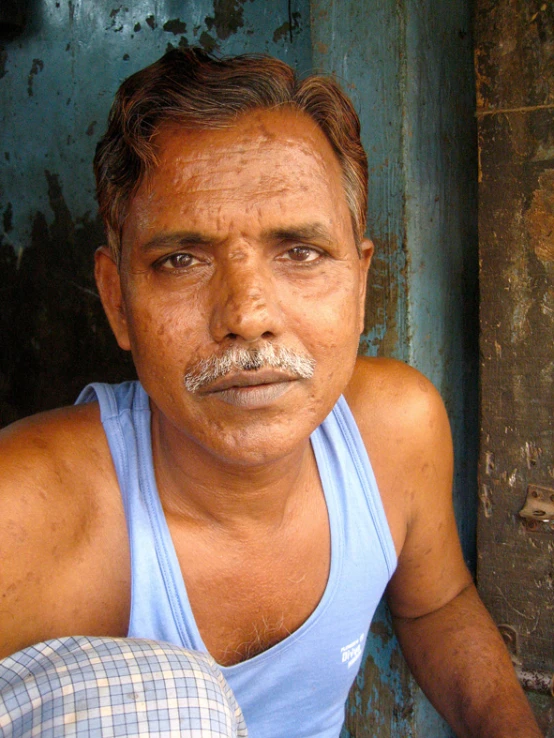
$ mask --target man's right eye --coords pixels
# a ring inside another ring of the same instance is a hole
[[[167,271],[176,271],[190,268],[192,266],[196,263],[198,263],[198,259],[189,253],[183,252],[178,252],[164,257],[158,260],[155,264],[156,268]]]

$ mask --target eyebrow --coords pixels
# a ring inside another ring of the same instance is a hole
[[[141,246],[141,251],[145,253],[156,250],[162,247],[168,247],[183,248],[195,246],[216,246],[226,239],[218,238],[196,231],[179,231],[174,233],[158,234]],[[322,223],[308,223],[279,228],[273,228],[262,231],[261,236],[263,240],[272,241],[282,241],[303,240],[307,241],[316,240],[331,242],[332,238],[328,229]]]
[[[270,240],[322,240],[329,243],[332,239],[330,232],[323,224],[317,223],[307,223],[281,228],[270,229],[262,233],[263,238]]]
[[[173,247],[202,246],[212,244],[218,240],[201,233],[193,231],[179,231],[179,232],[163,234],[163,233],[158,234],[141,246],[141,251],[146,253],[157,249],[161,247],[165,247],[169,246]]]

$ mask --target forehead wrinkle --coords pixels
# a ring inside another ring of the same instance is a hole
[[[305,159],[324,171],[328,168],[328,162],[315,141],[298,137],[286,138],[281,136],[274,140],[254,140],[250,137],[246,138],[252,143],[248,147],[229,142],[216,142],[207,147],[205,143],[200,143],[197,148],[191,148],[185,156],[179,143],[171,141],[169,145],[163,146],[158,165],[151,170],[150,174],[154,179],[159,170],[173,170],[177,173],[190,167],[194,170],[189,174],[190,178],[205,176],[205,172],[195,172],[196,165],[203,166],[209,164],[212,171],[217,167],[217,172],[232,174],[258,162],[247,157],[249,153],[278,157],[271,163],[274,168],[288,168],[291,159]],[[177,156],[172,155],[172,149],[176,144],[180,152]]]
[[[228,193],[234,195],[234,199],[240,200],[246,198],[251,199],[253,193],[244,191],[244,189],[231,185],[227,187],[217,186],[216,191],[221,194]],[[257,187],[255,194],[262,197],[267,196],[271,196],[282,195],[290,191],[289,187],[284,185],[279,188],[272,187],[269,189],[261,189]],[[187,192],[197,194],[205,194],[214,195],[214,188],[206,187],[200,187],[196,188],[192,187],[187,187]],[[163,194],[160,199],[166,199],[167,195]]]

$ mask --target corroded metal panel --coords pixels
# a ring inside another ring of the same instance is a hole
[[[97,215],[91,162],[97,139],[102,132],[114,92],[125,77],[159,57],[167,48],[195,44],[227,53],[268,52],[307,72],[311,65],[309,0],[195,0],[185,3],[174,0],[139,0],[129,3],[94,0],[28,0],[24,30],[0,26],[0,155],[2,159],[0,186],[0,213],[4,222],[0,235],[0,346],[0,425],[32,412],[72,401],[82,386],[95,378],[113,382],[132,375],[132,367],[116,347],[101,310],[92,279],[92,254],[104,237]]]
[[[476,62],[477,73],[480,165],[479,224],[481,273],[481,326],[482,386],[478,581],[481,594],[497,623],[510,626],[517,633],[518,655],[526,668],[554,670],[554,532],[548,524],[519,516],[529,494],[554,487],[554,5],[536,0],[483,0],[478,4]],[[554,735],[552,708],[538,711],[549,736]]]

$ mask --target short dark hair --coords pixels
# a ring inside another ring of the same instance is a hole
[[[356,245],[360,244],[365,232],[368,182],[367,158],[360,139],[360,123],[352,103],[332,77],[313,74],[300,81],[290,65],[266,55],[245,55],[223,58],[217,58],[198,48],[171,50],[153,64],[137,72],[124,81],[117,93],[109,115],[107,131],[98,144],[94,161],[98,201],[112,255],[119,264],[122,231],[131,198],[156,162],[153,136],[163,124],[172,122],[194,129],[214,129],[229,126],[240,114],[257,109],[269,109],[280,106],[290,106],[310,116],[324,133],[338,158],[342,171],[345,195],[350,212]]]

